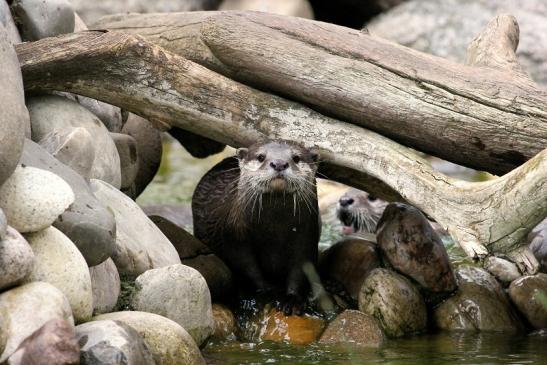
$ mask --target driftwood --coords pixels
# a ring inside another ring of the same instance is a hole
[[[160,127],[176,126],[236,147],[248,145],[264,137],[299,140],[319,151],[324,162],[337,169],[342,177],[344,170],[360,174],[347,174],[357,179],[351,183],[370,192],[386,186],[445,226],[470,256],[480,258],[491,252],[515,252],[525,234],[544,217],[547,211],[547,150],[542,151],[523,165],[502,177],[482,183],[466,183],[454,180],[435,171],[413,151],[385,137],[357,126],[330,118],[302,105],[239,83],[146,41],[142,38],[121,33],[85,32],[40,40],[36,42],[17,45],[26,90],[59,90],[73,92],[114,104],[144,117]],[[537,264],[532,262],[529,268],[532,272]],[[526,264],[525,259],[517,258],[520,263]]]
[[[468,66],[425,54],[358,31],[326,23],[261,13],[199,12],[201,13],[135,14],[105,17],[95,24],[95,28],[117,30],[141,35],[162,47],[236,80],[302,102],[327,115],[368,128],[403,144],[459,164],[499,175],[508,172],[547,147],[547,93],[535,85],[517,66],[515,52],[519,36],[517,23],[512,16],[502,16],[491,22],[471,47]]]

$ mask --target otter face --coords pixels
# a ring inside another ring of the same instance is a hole
[[[342,223],[342,233],[349,234],[359,232],[363,232],[374,233],[378,222],[387,204],[388,203],[373,196],[366,192],[355,189],[350,189],[339,199],[337,207],[337,217]]]
[[[240,174],[239,187],[247,189],[252,186],[253,191],[262,193],[281,192],[309,194],[315,189],[314,179],[317,168],[318,155],[289,141],[274,141],[264,144],[255,144],[248,148],[239,148],[236,154],[239,160]]]

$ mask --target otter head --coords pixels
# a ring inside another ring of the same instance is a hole
[[[254,194],[280,192],[300,194],[306,195],[315,192],[315,176],[317,169],[318,154],[289,141],[273,141],[265,143],[258,143],[246,148],[237,149],[237,156],[239,160],[240,176],[238,185],[240,190],[244,189]]]
[[[374,233],[378,222],[387,204],[388,203],[366,192],[355,189],[350,189],[339,199],[337,207],[337,216],[343,225],[342,229],[343,233],[349,234],[353,233],[362,232]]]

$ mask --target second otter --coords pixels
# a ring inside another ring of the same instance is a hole
[[[302,268],[305,263],[316,264],[320,231],[315,175],[318,155],[291,142],[283,141],[273,141],[239,149],[236,157],[227,158],[212,168],[200,181],[193,195],[192,204],[195,236],[209,246],[236,274],[250,281],[256,290],[265,291],[282,289],[284,293],[280,307],[286,314],[301,313],[305,305],[308,283]]]

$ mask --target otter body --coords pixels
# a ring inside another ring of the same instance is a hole
[[[315,178],[317,155],[293,143],[280,141],[253,145],[248,149],[239,149],[236,157],[227,158],[212,168],[198,183],[192,201],[195,236],[206,244],[240,277],[258,291],[282,291],[281,306],[285,313],[300,313],[305,303],[308,284],[302,268],[305,263],[316,264],[320,229]]]

